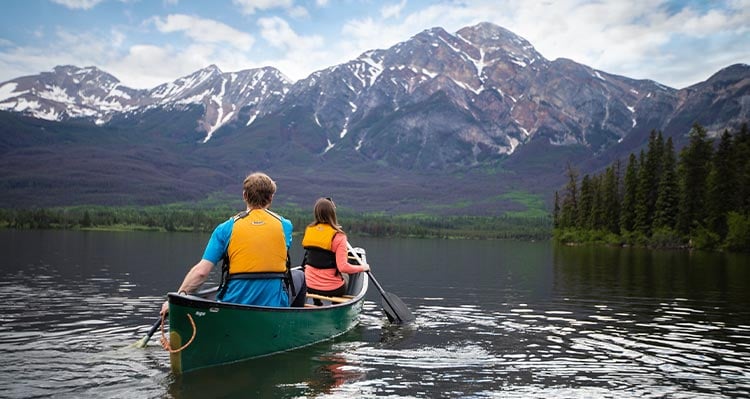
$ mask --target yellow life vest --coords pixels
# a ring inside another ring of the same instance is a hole
[[[286,272],[287,250],[284,229],[279,216],[270,211],[263,209],[255,209],[242,218],[241,214],[236,217],[227,250],[227,254],[229,258],[229,274],[246,273],[267,273]]]
[[[335,254],[332,250],[332,242],[333,238],[338,231],[328,224],[322,223],[307,227],[302,241],[302,245],[306,250],[305,259],[305,263],[314,267],[323,269],[336,268]]]
[[[314,247],[326,250],[331,251],[332,239],[337,232],[333,227],[328,224],[320,223],[306,228],[302,243],[303,248]]]

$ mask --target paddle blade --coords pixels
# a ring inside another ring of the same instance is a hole
[[[401,299],[397,296],[391,293],[383,292],[384,296],[384,300],[382,302],[382,307],[389,321],[393,323],[408,323],[413,321],[416,319]]]
[[[148,332],[143,338],[136,342],[130,345],[131,347],[140,348],[145,348],[148,342],[156,330],[161,326],[163,318],[159,317],[152,326]]]

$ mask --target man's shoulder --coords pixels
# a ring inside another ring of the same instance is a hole
[[[223,234],[225,235],[231,233],[231,231],[235,222],[235,219],[236,218],[232,217],[227,220],[223,222],[216,226],[214,230],[214,234]]]
[[[280,221],[285,224],[291,224],[291,221],[280,215],[270,210],[266,209],[265,211],[269,213],[271,215],[276,218]]]

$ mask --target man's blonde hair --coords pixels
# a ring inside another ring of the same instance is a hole
[[[248,175],[243,182],[243,196],[248,205],[252,207],[258,207],[262,208],[268,206],[272,200],[276,190],[276,184],[269,176],[261,172],[256,172]]]

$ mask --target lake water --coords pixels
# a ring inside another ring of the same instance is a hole
[[[399,296],[418,318],[411,326],[391,326],[381,312],[379,293],[371,286],[359,327],[339,338],[304,349],[176,377],[170,373],[168,355],[158,344],[158,332],[145,349],[127,347],[142,338],[155,319],[165,292],[176,289],[188,268],[200,258],[208,234],[0,230],[0,252],[4,257],[0,273],[0,398],[60,397],[65,398],[235,398],[266,397],[293,398],[547,398],[551,397],[640,398],[705,398],[750,397],[750,256],[611,248],[560,247],[548,242],[485,241],[352,238],[353,245],[365,247],[374,274],[386,290]],[[299,262],[302,253],[297,239],[292,261]]]

